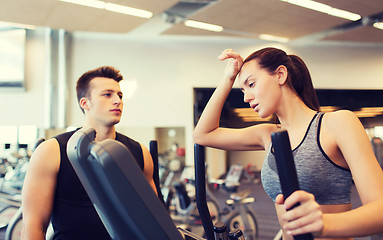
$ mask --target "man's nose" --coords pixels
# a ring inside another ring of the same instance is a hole
[[[113,103],[117,105],[120,105],[122,102],[122,98],[118,95],[116,94],[113,99]]]

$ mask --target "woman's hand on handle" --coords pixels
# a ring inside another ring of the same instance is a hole
[[[239,53],[235,52],[231,49],[227,49],[223,51],[218,57],[221,61],[223,61],[227,59],[229,60],[226,66],[224,75],[225,79],[230,79],[228,80],[234,81],[241,68],[243,63],[243,59],[240,55]]]
[[[314,196],[307,192],[299,190],[300,191],[296,191],[292,194],[284,201],[282,194],[278,195],[275,201],[278,204],[284,205],[285,210],[291,209],[283,214],[281,217],[281,225],[283,229],[287,234],[292,235],[297,235],[307,233],[312,233],[315,237],[320,236],[323,230],[324,225],[323,218],[323,213],[319,204],[315,200]],[[299,203],[299,205],[292,209],[291,208]]]

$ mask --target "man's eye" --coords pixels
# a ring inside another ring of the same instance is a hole
[[[110,93],[107,93],[103,94],[103,96],[110,97],[112,95]]]
[[[250,82],[249,87],[253,87],[255,84],[256,83],[251,83]]]

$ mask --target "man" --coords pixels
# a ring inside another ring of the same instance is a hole
[[[22,239],[44,239],[49,222],[51,221],[55,232],[54,239],[74,240],[79,239],[110,239],[108,234],[82,185],[68,160],[66,149],[67,142],[75,131],[61,134],[40,144],[31,157],[29,168],[25,178],[23,189],[23,226]],[[118,70],[111,67],[101,67],[85,73],[78,79],[76,88],[78,101],[81,108],[85,115],[84,128],[92,127],[96,132],[96,141],[101,141],[107,139],[116,139],[128,147],[136,159],[153,190],[157,193],[153,178],[153,161],[147,148],[135,141],[115,131],[115,126],[120,120],[123,108],[122,93],[119,84],[123,77]]]

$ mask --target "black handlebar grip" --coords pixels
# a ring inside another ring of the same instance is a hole
[[[279,178],[284,199],[286,199],[295,191],[300,189],[298,179],[297,173],[293,157],[289,137],[287,131],[279,131],[271,134],[272,146],[273,146]],[[311,240],[314,238],[310,232],[305,234],[297,235],[293,236],[295,240]],[[291,209],[295,207],[294,205]]]
[[[197,206],[205,233],[207,240],[214,240],[214,234],[213,225],[208,207],[207,208],[206,193],[206,180],[205,165],[206,167],[205,158],[205,147],[200,145],[196,144],[194,146],[195,168],[195,182],[196,200]]]

